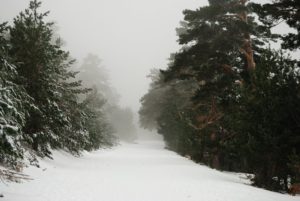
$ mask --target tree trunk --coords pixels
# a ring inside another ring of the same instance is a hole
[[[253,54],[252,42],[251,38],[250,33],[246,32],[245,34],[244,32],[244,43],[242,47],[240,49],[241,53],[245,56],[247,64],[247,68],[248,72],[251,72],[255,70],[256,66],[256,65]],[[247,11],[244,11],[239,14],[240,19],[243,21],[243,22],[248,23],[248,15]],[[246,6],[246,3],[249,1],[247,0],[241,0],[240,2],[242,6]]]

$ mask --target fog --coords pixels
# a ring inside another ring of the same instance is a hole
[[[185,9],[193,9],[203,5],[207,4],[207,0],[109,0],[44,0],[42,6],[42,10],[50,10],[49,20],[55,22],[58,27],[58,34],[62,37],[66,44],[65,49],[70,51],[72,56],[80,63],[83,58],[89,53],[97,54],[102,60],[102,64],[109,70],[112,84],[121,96],[120,105],[131,107],[134,111],[138,110],[140,97],[147,92],[149,81],[146,76],[151,68],[164,68],[167,64],[170,53],[176,51],[178,48],[175,28],[179,26],[179,21],[183,19],[182,11]],[[30,0],[1,0],[0,15],[1,21],[11,21],[17,14],[28,6]]]
[[[57,32],[61,36],[65,43],[64,48],[70,52],[72,57],[77,60],[79,66],[82,62],[83,58],[90,53],[97,55],[102,61],[102,63],[109,72],[110,82],[121,96],[120,101],[121,106],[125,107],[129,107],[136,113],[140,106],[139,100],[147,91],[149,86],[150,80],[146,78],[152,68],[164,68],[167,66],[169,54],[179,49],[175,28],[179,26],[179,23],[183,18],[182,10],[187,9],[194,9],[208,4],[208,0],[108,0],[44,0],[42,6],[43,11],[49,10],[50,14],[47,20],[56,22]],[[11,21],[17,14],[28,6],[30,0],[1,0],[0,15],[1,21]],[[267,0],[256,2],[269,2]]]

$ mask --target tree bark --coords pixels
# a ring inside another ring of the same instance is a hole
[[[245,56],[247,64],[247,68],[248,72],[250,72],[254,71],[256,67],[256,63],[255,62],[253,53],[252,42],[251,38],[250,33],[246,32],[245,34],[244,32],[244,43],[242,47],[240,49],[241,53]],[[248,15],[247,11],[244,11],[239,14],[240,19],[247,24],[248,22]],[[247,0],[241,0],[240,2],[242,6],[246,6],[246,3],[249,1]]]

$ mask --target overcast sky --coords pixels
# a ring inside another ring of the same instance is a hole
[[[79,63],[89,53],[97,54],[103,61],[103,65],[109,70],[112,84],[118,91],[121,95],[121,105],[130,107],[136,112],[139,107],[139,100],[143,94],[147,92],[149,81],[146,76],[151,68],[165,68],[168,62],[168,58],[171,53],[178,50],[177,39],[175,28],[179,26],[179,22],[183,19],[182,11],[185,9],[194,9],[208,4],[207,0],[43,0],[42,10],[51,10],[48,20],[56,22],[59,29],[59,33],[66,43],[65,49],[70,51],[72,56],[77,59]],[[28,6],[30,0],[0,0],[0,21],[11,21],[17,14]],[[269,0],[254,0],[261,3],[271,1]],[[279,27],[279,32],[285,31],[286,27]]]
[[[151,68],[165,68],[170,54],[178,49],[176,32],[175,28],[179,26],[179,21],[183,19],[182,11],[185,9],[193,9],[203,5],[207,4],[207,0],[44,0],[42,6],[43,10],[50,10],[51,12],[48,19],[56,22],[59,28],[59,33],[66,42],[66,49],[70,51],[72,56],[79,61],[89,53],[97,54],[103,61],[103,63],[110,72],[112,85],[116,88],[121,95],[121,105],[128,106],[137,111],[139,107],[139,100],[143,94],[147,92],[149,81],[146,76]],[[0,17],[1,21],[10,21],[22,10],[28,6],[29,0],[0,0]]]

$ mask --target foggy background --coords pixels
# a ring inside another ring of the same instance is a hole
[[[185,9],[194,9],[208,4],[208,0],[83,0],[43,0],[42,7],[43,12],[49,10],[50,14],[48,20],[56,22],[57,31],[65,43],[64,48],[70,52],[72,57],[77,60],[79,66],[84,58],[90,53],[97,55],[102,61],[102,65],[108,69],[111,84],[121,96],[120,101],[120,105],[124,107],[129,107],[136,113],[140,106],[139,100],[147,91],[150,80],[146,77],[149,73],[151,68],[165,68],[168,62],[169,55],[179,49],[175,28],[179,26],[179,22],[183,19],[182,11]],[[0,11],[0,17],[1,21],[11,21],[18,13],[28,7],[29,0],[0,0],[1,4]],[[283,25],[283,28],[276,28],[281,32],[286,29]],[[255,2],[268,2],[269,0],[258,1]],[[137,114],[134,119],[137,121]]]
[[[168,62],[167,60],[170,54],[178,49],[176,33],[175,28],[179,26],[179,21],[183,19],[182,11],[185,9],[193,9],[203,5],[207,4],[207,0],[83,0],[43,0],[42,7],[43,11],[50,10],[50,14],[47,19],[55,22],[58,27],[58,33],[66,43],[64,48],[70,51],[72,57],[76,59],[78,63],[89,53],[97,54],[102,60],[102,64],[108,69],[112,84],[121,96],[120,102],[122,106],[130,106],[135,113],[139,107],[139,100],[143,94],[147,92],[149,81],[146,76],[151,68],[164,68]],[[21,11],[28,7],[29,0],[0,0],[1,4],[0,11],[0,17],[1,21],[11,21]]]

